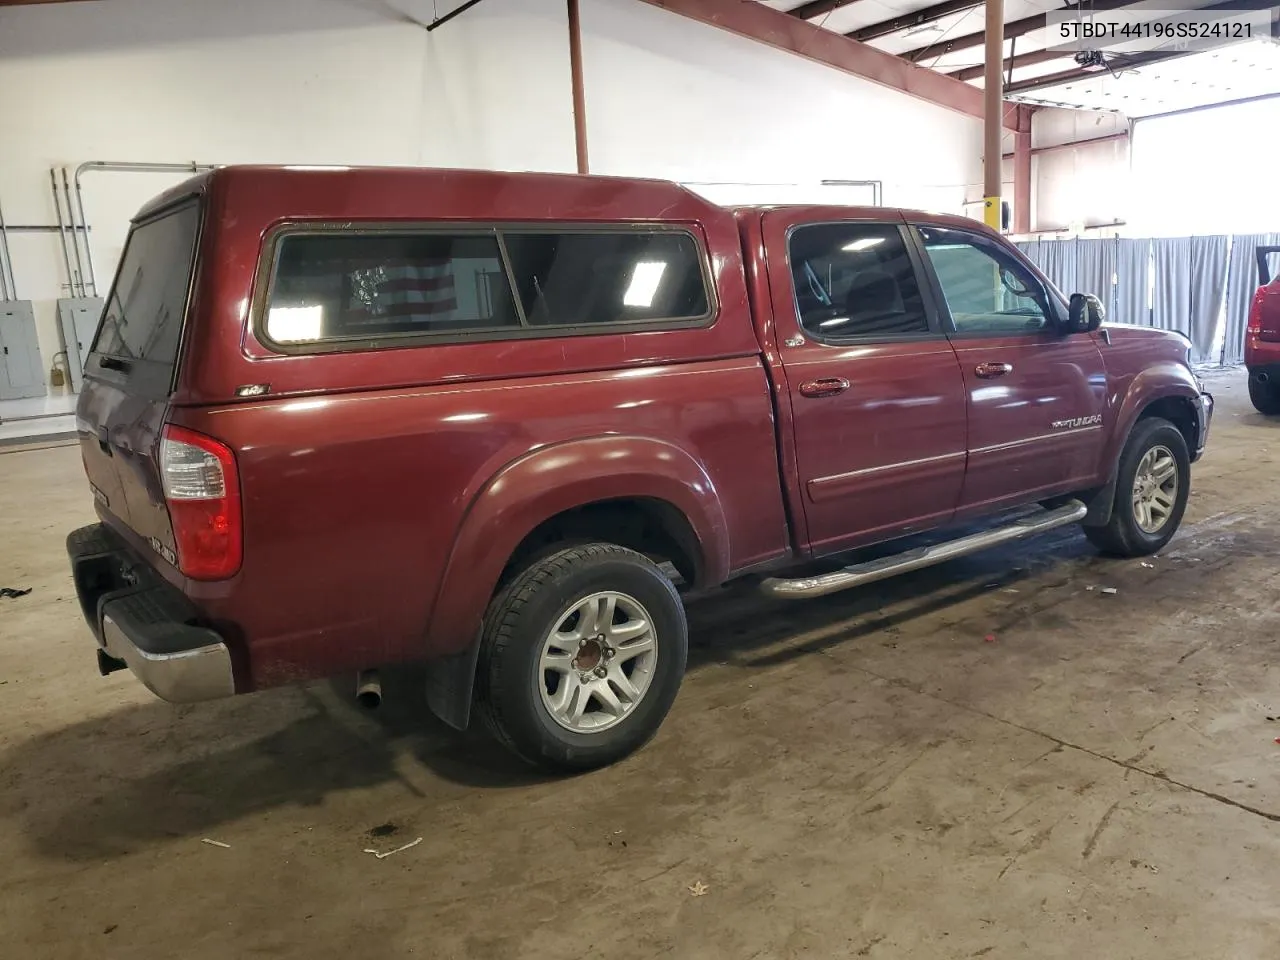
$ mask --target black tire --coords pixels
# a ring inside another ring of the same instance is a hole
[[[606,766],[631,754],[652,738],[666,716],[679,690],[687,660],[687,628],[683,606],[674,585],[649,559],[634,551],[605,542],[568,546],[536,557],[495,596],[485,618],[477,675],[477,709],[494,736],[524,761],[551,772],[570,773]],[[655,658],[647,688],[629,711],[605,730],[582,733],[565,727],[554,718],[541,693],[546,681],[539,666],[547,636],[576,601],[607,590],[632,598],[642,606],[652,624]]]
[[[1261,381],[1251,376],[1248,382],[1250,399],[1257,412],[1269,416],[1280,415],[1280,390],[1277,385],[1269,381]]]
[[[1139,421],[1133,429],[1119,459],[1114,503],[1110,521],[1104,526],[1085,526],[1086,537],[1103,553],[1120,557],[1136,557],[1150,555],[1164,547],[1175,533],[1183,517],[1190,489],[1190,460],[1184,436],[1171,422],[1159,418],[1148,418]],[[1177,469],[1177,487],[1171,511],[1157,531],[1149,532],[1139,525],[1134,502],[1135,478],[1144,456],[1155,447],[1163,447],[1171,453]]]

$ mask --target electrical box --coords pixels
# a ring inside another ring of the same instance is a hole
[[[46,391],[44,372],[38,346],[32,302],[24,300],[0,301],[0,400],[45,396]]]
[[[57,301],[57,314],[73,392],[79,392],[81,386],[83,363],[90,350],[103,309],[104,301],[101,297],[85,297],[81,298],[65,298]]]

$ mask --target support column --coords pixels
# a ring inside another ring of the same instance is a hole
[[[1031,232],[1032,161],[1031,132],[1019,130],[1015,135],[1015,147],[1013,156],[1014,182],[1013,233],[1026,234]]]
[[[577,168],[579,174],[589,174],[586,126],[585,94],[583,76],[581,32],[579,14],[579,0],[567,0],[567,17],[568,23],[573,115]]]
[[[1003,25],[1004,5],[1003,0],[986,0],[984,94],[984,222],[994,229],[1001,229],[1001,216],[1003,75]]]

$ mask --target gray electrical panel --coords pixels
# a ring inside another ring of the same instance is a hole
[[[46,389],[42,363],[38,347],[32,301],[16,300],[12,301],[0,301],[0,400],[45,396]]]
[[[59,325],[65,350],[72,391],[79,392],[81,384],[83,363],[90,350],[102,311],[104,302],[100,297],[63,298],[56,302]]]

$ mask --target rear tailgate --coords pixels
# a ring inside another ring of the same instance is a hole
[[[106,521],[122,532],[135,534],[130,539],[143,542],[171,563],[174,556],[174,540],[157,465],[159,436],[167,413],[191,283],[200,216],[199,199],[191,197],[133,224],[85,369],[84,385],[77,406],[77,421],[83,464]]]

